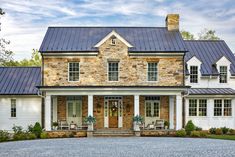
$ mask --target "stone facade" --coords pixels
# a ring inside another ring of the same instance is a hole
[[[44,56],[43,59],[44,66],[43,69],[43,84],[46,86],[77,86],[82,85],[93,86],[97,85],[102,86],[143,86],[183,86],[183,65],[184,65],[182,56],[164,56],[166,57],[160,56],[128,56],[128,47],[118,39],[116,45],[111,45],[110,39],[103,44],[99,47],[99,52],[97,56],[83,56],[63,57],[49,56],[51,57]],[[68,62],[80,62],[80,80],[77,82],[68,82]],[[109,61],[119,61],[119,81],[113,82],[108,81],[107,70],[107,66]],[[158,81],[154,82],[147,82],[147,62],[158,62]]]

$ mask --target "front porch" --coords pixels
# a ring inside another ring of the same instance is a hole
[[[117,92],[113,91],[107,92],[102,91],[98,92],[90,91],[88,95],[86,95],[87,91],[83,92],[65,91],[47,91],[45,101],[45,111],[44,115],[45,129],[47,131],[53,130],[52,124],[55,122],[66,121],[69,127],[64,129],[70,130],[71,128],[71,124],[75,124],[77,126],[72,128],[73,129],[80,130],[82,129],[87,130],[86,124],[84,121],[85,117],[92,116],[96,118],[96,122],[93,127],[94,130],[105,129],[109,129],[113,128],[121,130],[130,130],[139,131],[134,127],[133,118],[134,116],[139,115],[144,118],[144,122],[141,128],[147,130],[154,130],[156,129],[148,126],[156,124],[156,120],[160,120],[169,122],[169,129],[173,129],[177,130],[182,128],[182,99],[181,95],[182,89],[173,92],[171,91],[166,92],[165,90],[162,92],[159,90],[156,91],[148,90],[148,94],[143,90],[133,91],[133,95],[124,91]],[[164,128],[158,128],[163,130]]]

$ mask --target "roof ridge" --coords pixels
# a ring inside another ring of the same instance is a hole
[[[50,26],[47,28],[162,28],[162,29],[167,27],[161,27],[147,26]]]
[[[183,40],[186,42],[224,42],[224,40]]]

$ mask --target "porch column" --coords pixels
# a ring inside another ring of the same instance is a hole
[[[45,130],[47,131],[51,131],[51,96],[50,95],[46,95],[45,100]]]
[[[93,118],[93,95],[88,95],[88,116],[92,116]],[[90,131],[93,131],[93,124],[92,124],[88,126],[88,130]]]
[[[169,96],[169,122],[170,124],[169,129],[174,129],[174,96]]]
[[[139,115],[139,95],[135,95],[134,98],[134,116]]]
[[[176,95],[176,130],[178,130],[182,129],[182,99],[181,95]]]

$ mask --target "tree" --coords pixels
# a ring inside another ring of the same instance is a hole
[[[0,39],[0,66],[1,66],[6,62],[8,62],[12,60],[13,52],[11,51],[6,49],[6,46],[10,44],[10,41],[5,40],[7,39],[1,38]],[[1,18],[5,13],[0,7],[0,20]],[[1,30],[1,21],[0,23],[0,32]]]
[[[187,31],[183,31],[185,30],[181,31],[181,34],[184,40],[195,40],[195,39],[194,35]]]
[[[24,59],[20,61],[16,61],[12,60],[9,61],[4,63],[3,65],[6,66],[41,66],[41,56],[38,51],[39,50],[34,49],[33,50],[32,54],[31,59]]]
[[[214,30],[205,29],[203,30],[198,34],[199,40],[220,40],[220,38],[216,35],[216,31]]]

